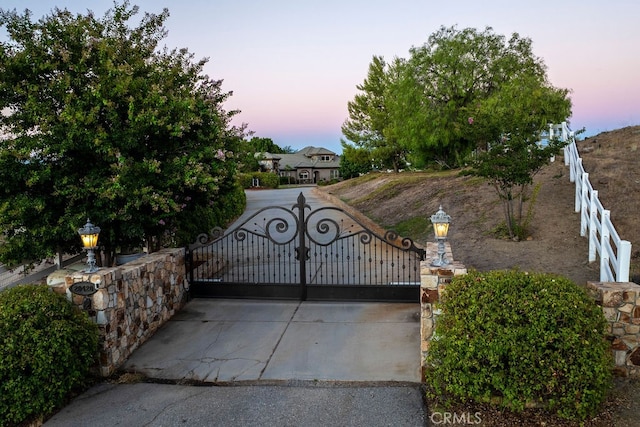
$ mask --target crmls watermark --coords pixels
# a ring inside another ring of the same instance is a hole
[[[482,421],[481,413],[479,412],[472,413],[468,412],[464,413],[448,412],[433,412],[430,417],[430,421],[435,425],[473,425],[480,424]]]

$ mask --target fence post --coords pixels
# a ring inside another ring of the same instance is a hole
[[[629,282],[630,261],[631,255],[631,250],[632,244],[628,241],[625,240],[620,242],[617,253],[618,261],[618,270],[616,280],[618,282]]]
[[[564,165],[568,167],[569,167],[569,180],[570,182],[574,182],[576,178],[575,177],[575,172],[573,171],[574,165],[575,160],[573,158],[571,146],[575,144],[572,142],[571,144],[565,145],[563,149],[564,151],[563,158],[564,156]]]
[[[588,180],[588,173],[584,172],[581,176],[580,180],[580,184],[579,199],[576,204],[576,211],[580,213],[581,217],[580,234],[581,236],[585,236],[589,226],[587,217],[588,218],[587,214],[590,213],[590,205],[587,204],[588,196],[588,188],[586,184]]]
[[[610,268],[609,263],[610,259],[608,250],[604,250],[609,243],[610,237],[610,233],[609,229],[606,225],[610,223],[610,211],[605,209],[602,212],[600,236],[600,281],[611,281],[612,278],[608,277],[603,278],[603,274],[606,274]]]
[[[588,223],[587,229],[589,238],[589,262],[592,262],[596,260],[597,250],[597,242],[598,220],[598,210],[596,202],[598,195],[598,191],[594,190],[589,194]],[[600,220],[601,229],[603,222],[603,217]],[[599,249],[602,253],[602,244]],[[602,230],[601,235],[602,237]]]
[[[569,178],[572,183],[576,181],[576,169],[578,165],[575,164],[578,162],[579,157],[574,155],[574,143],[566,146],[565,148],[567,151],[568,162],[570,174]]]
[[[576,172],[572,170],[573,176],[573,181],[570,182],[575,182],[576,186],[574,209],[575,212],[580,212],[582,204],[582,189],[584,185],[582,179],[582,175],[585,171],[581,172],[579,180],[576,176]],[[578,163],[577,167],[580,167],[580,170],[582,170],[581,159],[577,158]]]

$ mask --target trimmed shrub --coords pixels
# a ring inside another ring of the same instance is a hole
[[[171,233],[166,233],[161,242],[164,247],[176,247],[189,245],[194,242],[199,234],[210,231],[215,227],[220,227],[225,228],[236,219],[244,212],[246,205],[246,196],[244,190],[237,181],[229,185],[221,186],[221,191],[215,198],[213,203],[208,206],[197,205],[188,209],[184,210],[179,222],[175,223],[175,228]]]
[[[246,189],[251,187],[252,183],[252,178],[253,180],[252,174],[248,173],[238,173],[236,176],[238,182],[243,189]]]
[[[243,188],[251,188],[253,185],[253,179],[258,179],[260,188],[278,188],[280,183],[280,178],[277,174],[269,172],[254,172],[252,173],[246,173],[238,174],[237,178]]]
[[[294,177],[290,176],[280,176],[279,183],[280,186],[291,185],[297,185],[298,183],[298,179]]]
[[[88,317],[69,302],[64,296],[53,293],[46,285],[26,285],[16,287],[0,292],[0,425],[14,425],[36,417],[48,414],[65,403],[71,392],[86,383],[90,369],[96,362],[98,346],[98,328]]]
[[[515,411],[522,411],[526,405],[532,403],[557,413],[562,418],[583,419],[596,413],[611,386],[612,364],[610,345],[605,338],[606,321],[601,310],[584,290],[566,278],[545,274],[530,274],[514,270],[483,273],[472,271],[467,275],[455,277],[445,290],[440,306],[441,311],[427,358],[427,382],[435,396],[445,396],[455,402],[463,402],[468,399],[484,403],[496,403]]]

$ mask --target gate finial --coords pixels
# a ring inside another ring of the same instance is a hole
[[[299,210],[299,214],[303,213],[305,208],[307,208],[311,211],[311,207],[306,203],[306,199],[304,196],[303,192],[300,192],[300,193],[297,199],[297,203],[291,207],[293,209],[297,208]]]

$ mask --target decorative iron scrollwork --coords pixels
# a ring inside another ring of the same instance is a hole
[[[394,231],[388,231],[383,235],[369,228],[348,212],[336,207],[323,207],[312,211],[301,192],[297,202],[290,210],[280,206],[272,206],[261,209],[226,233],[219,227],[210,232],[199,235],[195,243],[189,246],[189,258],[190,280],[208,286],[213,283],[229,285],[250,283],[263,285],[268,284],[278,285],[301,284],[305,290],[307,284],[316,286],[325,284],[345,286],[359,285],[420,284],[420,259],[424,260],[426,251],[418,247],[410,238],[403,238]]]
[[[401,238],[396,231],[390,230],[385,233],[384,238],[385,241],[395,245],[404,250],[414,252],[420,255],[422,260],[425,260],[426,256],[426,250],[422,248],[418,248],[415,244],[413,240],[407,237]],[[400,244],[397,243],[400,238]]]
[[[189,248],[192,249],[203,246],[209,243],[218,239],[224,235],[224,230],[220,227],[215,227],[208,233],[202,233],[198,235],[193,243],[189,245]]]
[[[298,219],[291,213],[293,225],[292,225],[284,218],[274,218],[266,222],[266,223],[263,229],[265,236],[271,241],[277,244],[285,244],[294,240],[297,235],[297,225]],[[289,232],[291,228],[292,232]]]

